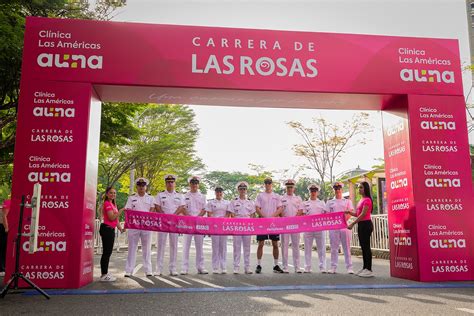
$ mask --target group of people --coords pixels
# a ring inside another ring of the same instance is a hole
[[[147,193],[148,179],[138,178],[136,182],[136,192],[129,197],[124,208],[118,210],[115,199],[116,195],[115,189],[107,188],[103,205],[103,222],[100,229],[103,245],[103,253],[101,259],[101,281],[108,282],[117,280],[114,276],[108,273],[109,260],[112,253],[116,228],[123,232],[124,228],[120,227],[119,216],[124,209],[148,212],[193,216],[228,217],[248,218],[253,217],[287,217],[339,212],[346,213],[346,220],[352,216],[356,218],[347,228],[329,231],[331,254],[331,266],[326,268],[326,231],[304,232],[304,249],[305,257],[304,272],[300,267],[300,233],[273,235],[258,235],[257,262],[255,273],[262,273],[262,259],[265,240],[271,240],[274,260],[273,271],[277,273],[288,273],[288,252],[290,239],[292,250],[293,265],[296,273],[312,273],[312,251],[314,239],[316,242],[320,272],[333,274],[337,272],[339,247],[342,243],[347,273],[365,277],[372,277],[372,256],[370,246],[370,238],[373,228],[370,216],[373,207],[369,184],[365,182],[359,183],[359,192],[362,197],[355,211],[350,200],[342,198],[343,183],[336,181],[333,185],[335,197],[326,203],[318,198],[320,187],[316,184],[309,185],[310,198],[304,202],[295,193],[296,182],[292,179],[285,181],[286,194],[280,195],[273,192],[272,179],[267,177],[264,181],[265,192],[259,193],[255,201],[248,199],[247,195],[248,183],[243,181],[237,183],[238,196],[230,201],[223,199],[223,187],[215,186],[215,199],[207,201],[205,196],[199,192],[200,177],[193,176],[188,179],[189,192],[182,194],[175,191],[176,176],[171,174],[164,177],[166,189],[153,197]],[[141,241],[144,268],[146,276],[162,275],[164,269],[163,264],[166,245],[169,244],[169,273],[173,276],[178,276],[177,263],[178,234],[174,233],[158,232],[156,271],[152,270],[151,251],[152,231],[128,229],[128,255],[125,271],[125,277],[132,277],[135,267],[138,242]],[[183,242],[183,257],[180,275],[189,274],[189,251],[193,238],[196,251],[196,268],[198,274],[207,274],[204,264],[203,245],[204,235],[185,234]],[[253,274],[250,264],[250,253],[251,235],[233,236],[233,274],[240,274],[240,261],[243,252],[244,273]],[[212,236],[212,267],[213,273],[227,274],[226,265],[227,236]],[[363,255],[363,268],[355,274],[352,264],[350,248],[351,230],[356,223]],[[281,242],[282,268],[278,265],[279,253],[279,241]]]

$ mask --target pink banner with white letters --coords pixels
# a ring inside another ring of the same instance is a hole
[[[342,229],[347,227],[343,212],[332,213],[316,215],[291,217],[263,218],[221,218],[186,216],[182,216],[149,212],[143,212],[130,210],[126,210],[125,214],[126,218],[125,228],[133,229],[186,234],[221,235],[257,235],[276,234],[305,232]]]

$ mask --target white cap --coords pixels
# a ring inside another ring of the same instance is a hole
[[[320,186],[316,184],[312,183],[313,184],[310,184],[307,188],[309,192],[311,189],[318,189],[316,190],[320,191]]]
[[[149,184],[149,180],[143,177],[140,177],[136,179],[135,183],[138,184],[140,182],[144,182],[146,186],[147,185]]]
[[[284,186],[294,186],[296,184],[295,180],[291,179],[287,179],[289,180],[286,180],[284,184],[286,185]]]
[[[239,187],[241,187],[245,186],[247,189],[249,185],[248,184],[246,181],[241,181],[237,183],[236,188],[238,191]]]
[[[171,174],[168,174],[164,176],[164,180],[167,181],[176,181],[177,177],[175,175]]]
[[[188,183],[192,182],[190,181],[193,180],[197,180],[199,183],[201,178],[197,176],[192,176],[188,178]]]

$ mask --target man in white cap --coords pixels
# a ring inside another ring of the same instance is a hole
[[[186,215],[191,216],[204,216],[206,213],[205,207],[206,207],[206,197],[198,191],[199,187],[200,178],[196,176],[191,176],[188,181],[191,190],[184,195],[186,206]],[[194,238],[194,242],[196,251],[196,266],[198,274],[207,274],[208,272],[204,267],[203,245],[204,235],[192,234],[185,234],[184,236],[182,269],[181,274],[184,275],[188,274],[189,262],[189,252],[192,239]]]
[[[314,238],[316,241],[319,263],[319,268],[321,273],[326,273],[326,231],[319,231],[315,232],[305,232],[304,235],[305,263],[305,273],[312,273],[312,249],[313,242]],[[310,184],[308,187],[308,191],[310,192],[310,196],[309,200],[303,203],[304,207],[304,215],[310,215],[321,214],[325,213],[325,205],[324,201],[318,199],[318,196],[320,188],[317,184]]]
[[[331,251],[331,268],[328,272],[333,274],[336,273],[338,262],[338,252],[340,244],[342,244],[347,272],[350,274],[354,274],[351,256],[350,246],[351,238],[351,231],[346,228],[338,230],[330,230],[329,232]],[[353,211],[353,206],[351,200],[342,198],[342,189],[345,185],[341,182],[334,182],[333,187],[336,197],[326,202],[326,212],[329,213],[351,211]]]
[[[151,259],[151,240],[152,232],[143,230],[129,229],[128,232],[128,254],[125,272],[125,277],[130,277],[133,273],[135,268],[137,248],[139,240],[141,241],[143,260],[143,265],[145,270],[146,276],[151,276],[153,275]],[[154,198],[147,193],[146,191],[148,183],[149,183],[147,179],[141,177],[136,180],[136,186],[137,192],[129,197],[125,206],[125,209],[146,212],[154,211],[155,209],[154,202],[155,204]]]
[[[247,199],[247,193],[248,183],[244,181],[240,181],[236,186],[239,196],[232,200],[229,207],[228,212],[231,217],[242,218],[249,218],[255,216],[255,203],[251,200]],[[240,269],[240,259],[243,246],[244,264],[244,270],[246,274],[252,274],[250,267],[250,261],[251,235],[243,235],[241,236],[233,235],[233,260],[234,274],[238,274]]]
[[[212,265],[213,273],[216,274],[220,272],[222,274],[227,274],[226,268],[227,242],[227,235],[211,235],[212,243]],[[213,217],[222,218],[226,217],[230,202],[227,200],[223,199],[223,188],[220,186],[215,186],[215,199],[209,200],[206,206],[206,210],[209,217]]]
[[[186,203],[185,203],[183,195],[175,191],[175,182],[177,178],[175,175],[169,174],[164,177],[166,188],[167,189],[157,194],[155,201],[155,205],[157,212],[167,214],[174,214],[178,215],[184,211]],[[178,234],[174,233],[158,232],[157,259],[157,269],[155,275],[161,275],[163,270],[163,263],[167,237],[169,236],[170,253],[169,266],[170,274],[174,276],[178,275],[176,266],[178,243]]]
[[[261,217],[267,218],[270,217],[279,217],[283,207],[281,200],[281,196],[273,192],[272,183],[272,179],[268,177],[264,179],[265,191],[258,194],[256,201],[256,213]],[[265,240],[269,239],[271,240],[273,249],[274,265],[273,271],[276,273],[283,273],[283,270],[279,267],[278,262],[279,251],[278,247],[279,235],[257,235],[258,246],[257,251],[257,263],[256,272],[257,274],[261,273],[262,269],[261,263],[261,259],[263,255],[263,249]]]
[[[303,209],[302,199],[294,194],[295,192],[295,186],[296,182],[292,179],[285,180],[286,194],[281,197],[283,208],[281,214],[284,217],[293,217],[298,215],[302,215]],[[300,237],[300,233],[292,233],[288,234],[281,234],[281,241],[282,257],[283,269],[284,273],[288,273],[288,253],[289,241],[291,237],[293,263],[296,273],[301,273],[300,266],[300,256],[299,247]]]

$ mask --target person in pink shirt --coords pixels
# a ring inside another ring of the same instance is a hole
[[[270,217],[278,217],[282,211],[283,207],[281,200],[281,196],[273,192],[272,185],[272,179],[267,177],[264,181],[265,191],[258,194],[256,201],[256,213],[261,217],[267,218]],[[279,267],[278,262],[279,251],[278,247],[279,235],[257,235],[258,246],[257,251],[257,263],[256,272],[257,274],[261,273],[262,268],[261,265],[261,259],[263,255],[263,248],[265,240],[269,239],[272,241],[274,262],[274,266],[273,271],[277,273],[283,273],[283,270]]]
[[[8,199],[4,201],[2,206],[0,210],[0,276],[5,276],[6,251],[7,245],[7,240],[9,228],[7,216],[10,210],[11,205],[11,201],[12,200]]]
[[[348,225],[348,229],[352,229],[356,223],[357,225],[358,236],[363,256],[363,268],[355,274],[361,277],[373,277],[372,266],[372,255],[370,245],[370,240],[373,229],[373,224],[371,220],[371,213],[373,209],[373,202],[371,196],[370,187],[368,183],[364,181],[359,184],[358,189],[362,197],[357,206],[355,213],[348,210],[344,213],[357,217],[352,223]]]
[[[108,187],[105,192],[103,205],[102,207],[103,223],[101,223],[99,232],[102,240],[103,250],[100,262],[101,268],[101,273],[100,282],[113,282],[117,278],[108,273],[109,263],[113,248],[115,237],[115,230],[116,226],[122,233],[124,231],[119,221],[119,217],[123,211],[123,209],[119,211],[116,204],[116,190],[112,187]]]

